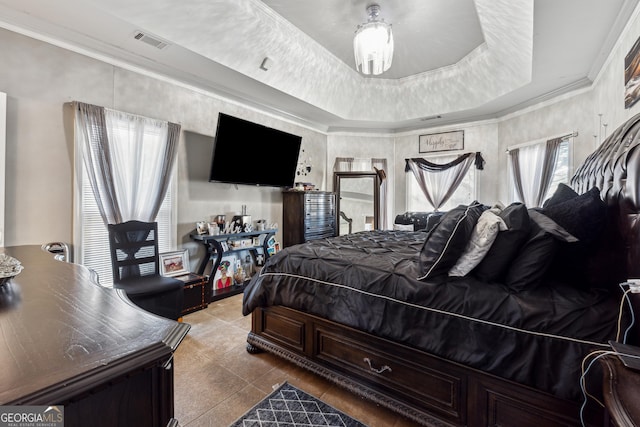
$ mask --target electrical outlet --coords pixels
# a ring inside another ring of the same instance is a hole
[[[626,283],[628,284],[631,293],[640,293],[640,279],[636,278],[629,278]]]

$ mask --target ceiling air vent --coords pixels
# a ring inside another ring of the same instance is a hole
[[[442,118],[442,116],[440,115],[433,115],[435,116],[431,116],[420,118],[420,121],[426,121],[438,119]]]
[[[149,45],[161,50],[168,46],[168,43],[140,31],[134,32],[134,38],[143,42]]]

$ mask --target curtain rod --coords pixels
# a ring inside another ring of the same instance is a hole
[[[525,147],[539,143],[548,141],[554,139],[559,139],[564,140],[577,137],[579,134],[577,130],[573,132],[568,134],[563,135],[537,139],[537,140],[530,141],[512,146],[508,147],[505,151],[507,153],[513,149]]]

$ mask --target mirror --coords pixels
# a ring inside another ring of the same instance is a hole
[[[379,228],[378,220],[380,197],[380,177],[374,172],[334,172],[334,191],[337,195],[337,213],[338,235],[343,235],[357,232],[374,230]]]

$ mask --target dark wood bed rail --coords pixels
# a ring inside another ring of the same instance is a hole
[[[247,352],[267,351],[325,378],[360,396],[392,410],[423,426],[466,426],[470,427],[491,426],[543,427],[578,426],[580,418],[580,405],[511,381],[407,347],[319,317],[280,306],[256,309],[252,315],[252,330],[249,334]],[[588,426],[605,426],[604,411],[592,402],[587,406],[584,417]]]

